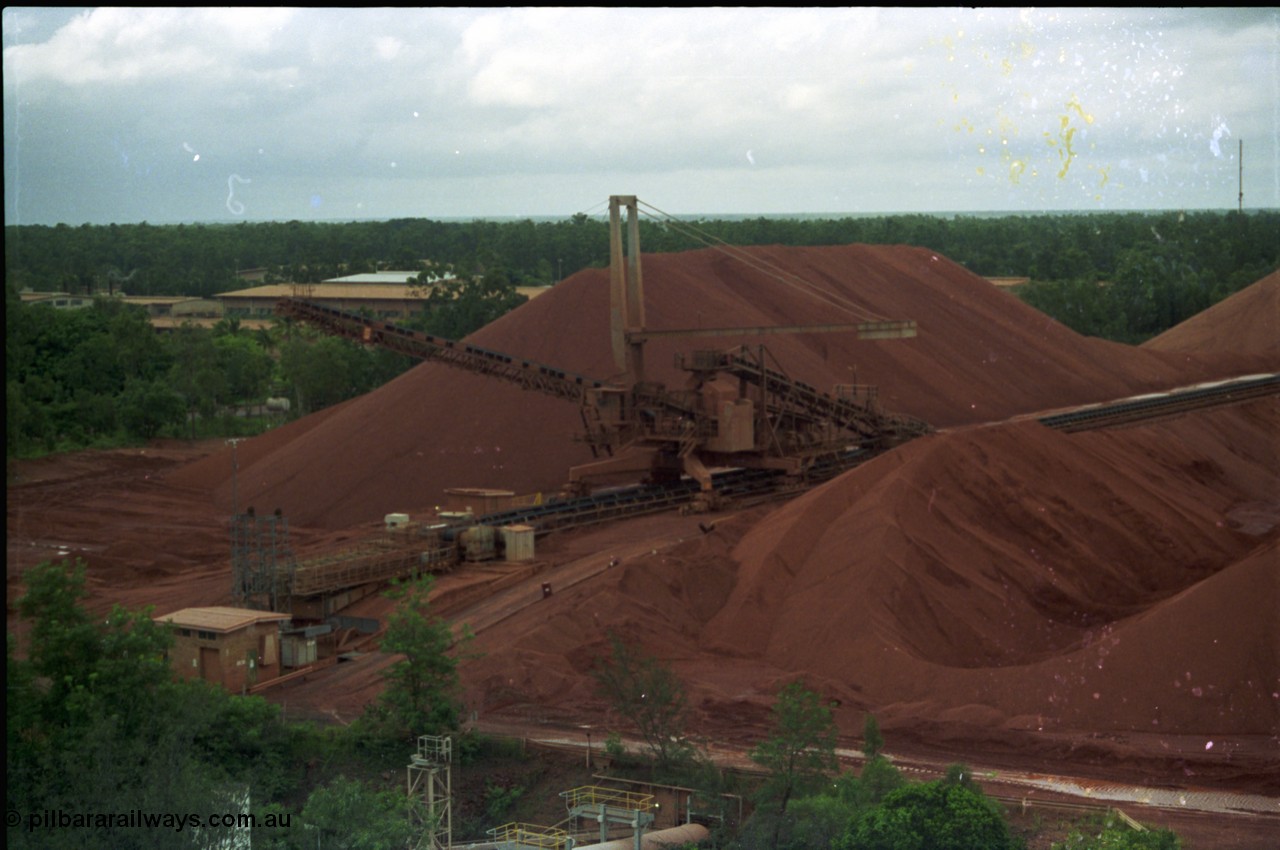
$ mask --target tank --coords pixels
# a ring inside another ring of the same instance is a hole
[[[471,562],[493,559],[496,555],[496,537],[493,526],[476,525],[466,529],[460,535],[464,559]]]
[[[506,560],[510,562],[521,562],[533,560],[535,547],[535,531],[533,527],[528,525],[513,525],[502,527],[501,531]]]
[[[641,850],[659,850],[663,848],[679,847],[688,844],[706,840],[709,835],[708,828],[699,824],[687,824],[682,826],[645,833],[640,843]],[[632,850],[637,845],[634,836],[602,843],[578,846],[575,850]]]

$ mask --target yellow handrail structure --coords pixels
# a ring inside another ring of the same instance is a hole
[[[581,786],[560,793],[566,800],[567,808],[571,811],[578,807],[603,805],[609,808],[631,811],[646,811],[654,807],[654,795],[644,794],[600,786]]]
[[[509,844],[523,848],[549,848],[549,850],[561,850],[568,844],[569,836],[565,831],[554,827],[544,827],[525,823],[511,822],[487,831],[498,844]]]

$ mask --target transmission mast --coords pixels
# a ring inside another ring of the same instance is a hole
[[[449,850],[452,844],[452,785],[451,781],[452,739],[448,736],[435,736],[423,735],[418,738],[418,747],[408,766],[407,795],[412,799],[420,798],[424,804],[427,821],[425,833],[418,846],[433,850]]]

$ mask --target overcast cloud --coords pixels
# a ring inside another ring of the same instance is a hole
[[[1240,143],[1243,139],[1245,208],[1280,207],[1280,14],[1274,9],[506,9],[61,9],[8,7],[3,13],[5,219],[10,224],[570,215],[598,211],[609,194],[631,194],[677,215],[1236,208]]]

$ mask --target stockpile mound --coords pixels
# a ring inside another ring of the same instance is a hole
[[[1011,415],[1113,398],[1231,374],[1213,363],[1081,337],[945,258],[918,247],[853,245],[803,248],[763,247],[740,250],[754,265],[713,250],[644,257],[647,322],[651,328],[826,324],[878,318],[917,320],[920,334],[916,339],[864,342],[839,334],[727,338],[655,342],[645,351],[651,377],[682,386],[686,376],[672,365],[676,354],[697,348],[765,344],[790,375],[820,388],[851,382],[878,384],[884,407],[923,419],[938,427],[1003,419]],[[565,482],[569,467],[592,460],[587,448],[571,439],[581,428],[576,405],[438,364],[424,363],[372,393],[297,423],[288,434],[269,434],[239,445],[237,486],[240,504],[270,511],[280,507],[295,524],[337,529],[377,519],[389,512],[431,510],[452,487],[500,488],[525,493],[554,490]],[[611,377],[607,270],[584,270],[468,338],[475,344],[597,378]],[[212,492],[220,510],[231,510],[231,457],[224,451],[172,475],[173,483]],[[817,286],[816,296],[796,280]]]
[[[830,700],[845,735],[858,736],[866,712],[873,712],[897,742],[1052,760],[1145,770],[1146,782],[1165,777],[1175,762],[1191,776],[1214,776],[1255,787],[1273,763],[1274,732],[1280,725],[1280,651],[1278,547],[1280,403],[1271,398],[1140,427],[1066,435],[1031,422],[961,429],[918,439],[768,513],[743,516],[682,547],[636,561],[518,615],[477,641],[478,659],[466,667],[472,703],[484,713],[528,703],[599,717],[607,711],[585,671],[606,652],[609,630],[669,661],[688,685],[706,735],[747,742],[765,733],[772,696],[780,685],[801,676]]]
[[[782,670],[808,670],[826,679],[855,681],[882,712],[938,716],[964,711],[1014,725],[1101,731],[1206,731],[1265,734],[1280,714],[1271,686],[1277,667],[1276,572],[1265,568],[1267,546],[1274,557],[1275,530],[1245,529],[1232,513],[1266,505],[1279,489],[1275,437],[1280,408],[1271,400],[1240,410],[1219,411],[1156,426],[1066,436],[1032,423],[967,430],[920,440],[780,509],[751,530],[733,552],[739,573],[733,594],[703,633],[708,649],[756,656]]]
[[[1273,371],[1280,367],[1280,270],[1223,300],[1210,308],[1146,342],[1143,346],[1147,350],[1191,354],[1218,354],[1243,358],[1260,358],[1259,371]]]
[[[700,539],[632,563],[521,614],[479,639],[467,676],[474,705],[493,712],[529,703],[597,717],[608,711],[585,672],[606,653],[611,630],[667,660],[688,684],[708,735],[751,742],[766,732],[770,701],[780,685],[801,675],[831,701],[844,733],[856,737],[869,710],[896,736],[960,754],[1009,752],[1063,766],[1069,763],[1132,769],[1146,781],[1211,777],[1256,791],[1275,792],[1274,733],[1280,726],[1280,629],[1274,612],[1280,608],[1280,443],[1280,401],[1271,398],[1136,427],[1067,435],[1027,421],[989,426],[961,426],[912,442],[772,511],[743,514]],[[1207,311],[1180,329],[1239,343],[1216,362],[1270,371],[1267,298],[1275,298],[1273,277],[1236,296],[1253,309]],[[1192,365],[1216,359],[1211,352],[1178,354]],[[1072,340],[1075,352],[1092,351],[1090,341]],[[1179,384],[1204,375],[1191,369]]]

